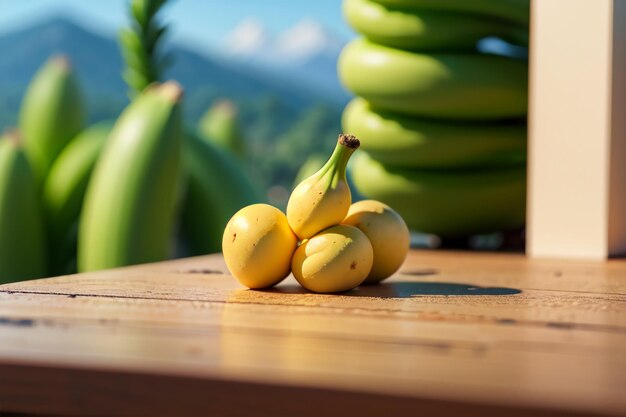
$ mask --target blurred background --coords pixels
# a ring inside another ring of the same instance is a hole
[[[342,130],[359,138],[361,147],[347,168],[352,200],[375,199],[397,211],[412,232],[412,246],[520,251],[524,249],[529,0],[447,0],[320,0],[315,2],[230,0],[226,2],[191,0],[0,0],[0,133],[0,228],[0,282],[107,268],[221,251],[223,229],[237,210],[264,201],[284,210],[294,185],[318,171],[330,155]],[[142,108],[140,97],[163,87],[163,94],[176,102],[164,118]],[[178,86],[145,87],[173,79],[184,89],[183,101]]]
[[[238,111],[241,136],[245,142],[247,163],[243,164],[273,204],[284,206],[299,167],[317,151],[327,157],[341,130],[341,112],[351,96],[338,82],[336,63],[342,47],[355,36],[342,17],[340,0],[319,0],[314,2],[230,0],[226,2],[178,0],[167,3],[158,17],[169,27],[161,49],[171,57],[171,66],[166,69],[164,79],[176,79],[185,89],[184,109],[186,123],[196,125],[210,106],[220,99],[232,101]],[[4,55],[0,62],[0,131],[17,124],[22,97],[34,74],[50,56],[61,53],[69,56],[87,100],[88,124],[117,117],[128,103],[127,87],[122,78],[123,61],[118,40],[119,30],[130,25],[128,2],[124,0],[97,1],[93,0],[0,0],[0,49]]]

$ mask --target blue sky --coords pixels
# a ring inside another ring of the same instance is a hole
[[[277,33],[293,25],[304,18],[311,18],[318,21],[345,39],[353,36],[341,16],[341,0],[175,0],[171,0],[165,18],[173,23],[172,34],[173,39],[198,46],[212,48],[245,17],[254,16],[262,22],[272,32]],[[128,0],[0,0],[0,34],[24,26],[53,14],[68,14],[75,17],[85,26],[99,32],[112,33],[126,22],[126,7]]]

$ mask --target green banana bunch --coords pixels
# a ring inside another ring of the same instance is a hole
[[[479,169],[453,172],[443,171],[419,171],[392,167],[373,160],[368,154],[364,153],[355,159],[351,172],[353,180],[359,191],[369,198],[379,200],[389,205],[399,212],[411,229],[447,237],[452,237],[514,229],[523,225],[525,218],[525,167],[519,167],[492,169]]]
[[[77,229],[74,225],[78,220],[85,193],[91,174],[113,125],[109,120],[92,126],[82,132],[65,147],[52,166],[44,184],[42,198],[47,221],[50,246],[51,269],[53,274],[61,274],[66,272],[66,265],[76,252]]]
[[[190,255],[199,255],[221,251],[223,231],[231,216],[240,209],[251,204],[264,202],[264,198],[258,193],[257,189],[243,172],[234,157],[214,144],[205,140],[193,132],[187,132],[184,149],[184,160],[188,178],[187,191],[182,209],[182,233],[187,244]]]
[[[237,109],[231,101],[225,100],[220,100],[208,109],[199,122],[199,132],[205,139],[210,141],[225,150],[232,153],[242,159],[245,155],[245,144],[239,127]]]
[[[343,114],[343,130],[360,138],[362,148],[374,159],[389,165],[425,169],[463,169],[470,168],[523,165],[526,159],[526,127],[524,123],[448,123],[417,118],[382,110],[375,109],[363,99],[356,98],[348,105]]]
[[[411,8],[423,10],[431,10],[450,11],[473,14],[479,14],[496,18],[527,26],[529,22],[530,0],[372,0],[381,4],[391,6]]]
[[[401,7],[385,6],[372,0],[345,0],[343,8],[344,14],[349,24],[356,30],[367,37],[370,41],[382,45],[401,49],[425,51],[429,50],[442,51],[475,51],[477,42],[481,39],[491,36],[498,36],[510,38],[509,33],[515,33],[516,26],[486,16],[449,11],[427,10],[414,10]]]
[[[42,213],[40,210],[38,186],[28,161],[23,151],[18,133],[14,132],[5,134],[0,140],[0,284],[10,282],[47,276],[47,259],[46,240]]]
[[[161,85],[154,85],[138,95],[124,111],[113,128],[93,173],[86,192],[79,232],[78,249],[78,267],[81,272],[162,260],[168,258],[170,241],[173,232],[176,209],[176,198],[180,182],[181,168],[182,125],[180,105],[182,90],[176,82],[168,82]]]
[[[84,107],[81,93],[68,59],[64,57],[54,57],[49,60],[38,72],[30,84],[24,97],[19,117],[19,124],[24,140],[24,149],[39,182],[43,182],[54,160],[65,146],[82,128],[84,120]]]
[[[418,116],[445,119],[474,120],[499,119],[522,117],[526,114],[527,100],[527,62],[497,56],[474,54],[447,54],[443,53],[423,54],[399,50],[374,44],[362,39],[351,42],[343,51],[339,60],[340,77],[347,88],[380,108]]]
[[[131,29],[123,29],[120,33],[120,39],[122,54],[126,63],[126,67],[123,72],[123,77],[130,88],[129,94],[132,98],[153,82],[158,82],[161,78],[163,71],[168,64],[168,60],[157,53],[157,49],[163,36],[166,31],[166,27],[158,23],[156,17],[158,13],[167,0],[132,0],[131,13],[134,21]]]

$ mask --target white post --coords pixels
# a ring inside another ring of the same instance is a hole
[[[532,257],[551,257],[600,259],[626,253],[626,0],[531,0],[531,19],[529,126],[528,229],[527,252]]]

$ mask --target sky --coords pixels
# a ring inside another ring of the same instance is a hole
[[[185,0],[171,0],[164,13],[166,21],[172,22],[172,40],[207,48],[215,48],[227,33],[233,29],[243,18],[254,16],[259,20],[273,33],[278,33],[305,18],[316,20],[341,37],[348,39],[354,36],[344,21],[341,12],[341,0]],[[49,16],[62,14],[73,16],[83,26],[104,34],[112,34],[127,22],[127,3],[131,0],[0,0],[0,34],[25,26]]]

